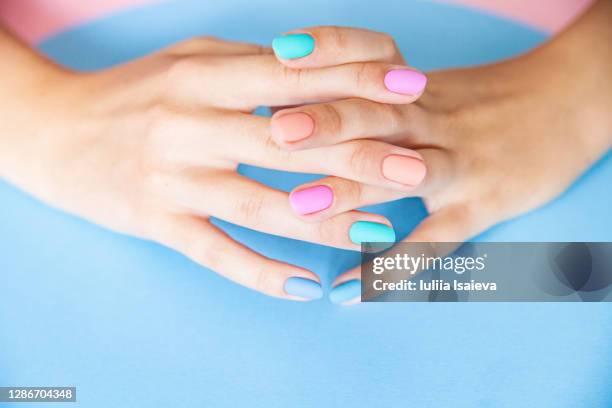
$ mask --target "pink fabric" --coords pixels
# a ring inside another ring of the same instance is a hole
[[[153,2],[152,0],[0,0],[0,17],[14,32],[30,43],[34,43],[65,29],[128,7]]]
[[[154,2],[160,0],[0,0],[0,17],[14,31],[27,41],[34,43],[63,30],[104,16],[124,8]],[[441,2],[459,4],[484,10],[495,14],[522,22],[544,31],[555,32],[567,24],[578,14],[591,4],[595,0],[430,0]]]
[[[547,32],[555,32],[559,30],[569,23],[572,19],[583,11],[595,1],[593,0],[436,0],[442,2],[460,4],[491,12],[491,13],[525,23],[526,24]]]

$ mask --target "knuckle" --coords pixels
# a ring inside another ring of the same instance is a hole
[[[254,50],[254,54],[259,55],[265,55],[269,54],[269,48],[262,45],[256,45]]]
[[[378,74],[378,70],[374,64],[366,62],[359,62],[354,64],[353,71],[353,81],[354,85],[359,89],[366,89],[371,86],[372,83],[376,83],[376,77]]]
[[[340,229],[333,218],[321,222],[317,224],[316,228],[316,232],[319,242],[329,244],[333,244],[339,241]]]
[[[176,44],[173,48],[180,50],[187,48],[194,47],[200,47],[204,48],[218,43],[223,42],[218,38],[213,36],[206,35],[200,36],[187,39]]]
[[[173,112],[169,109],[162,103],[154,103],[148,107],[146,114],[147,116],[148,132],[146,133],[153,135],[165,134],[167,130],[167,123],[172,120],[174,116]]]
[[[360,141],[353,143],[348,159],[348,163],[347,163],[349,170],[355,174],[361,174],[371,168],[371,164],[373,159],[373,155],[372,154],[373,150],[369,143]]]
[[[395,39],[390,35],[386,33],[379,33],[381,37],[380,47],[381,46],[385,55],[393,55],[397,52],[397,47]]]
[[[363,196],[363,188],[360,182],[347,182],[343,187],[343,192],[346,196],[351,202],[351,203],[356,204],[362,202]]]
[[[214,240],[209,240],[204,244],[201,239],[192,239],[189,244],[191,253],[193,253],[193,259],[202,265],[213,270],[218,270],[222,267],[223,261],[223,254],[226,249],[219,244],[214,242]]]
[[[161,104],[154,104],[148,109],[145,142],[142,149],[146,149],[144,156],[148,157],[150,162],[155,163],[165,162],[165,160],[169,155],[168,143],[173,133],[178,126],[181,119],[178,115],[174,113]]]
[[[175,57],[170,61],[166,67],[164,76],[166,93],[170,96],[177,95],[177,92],[188,91],[192,91],[195,82],[204,89],[218,80],[218,72],[225,62],[223,56],[207,56],[203,58],[199,55],[183,56]]]
[[[305,71],[299,68],[291,68],[284,65],[279,65],[280,72],[280,76],[283,83],[287,87],[293,91],[299,90],[303,86],[304,78],[303,78]]]
[[[191,236],[180,237],[178,238],[182,243],[182,247],[178,250],[197,263],[212,270],[218,271],[223,265],[223,256],[225,248],[215,240],[207,239],[207,235],[199,234],[187,234]]]
[[[227,42],[226,41],[218,37],[211,35],[201,35],[203,36],[196,37],[192,39],[193,43],[200,45],[207,45],[224,44]]]
[[[385,121],[388,125],[392,133],[395,134],[402,132],[405,128],[404,121],[405,123],[405,107],[402,105],[397,105],[394,104],[390,105],[382,105],[381,107],[383,110],[383,116]]]
[[[255,274],[254,279],[254,290],[264,293],[269,293],[271,286],[271,274],[269,270],[264,268],[256,268],[254,274]]]
[[[261,221],[261,216],[262,210],[264,203],[264,199],[262,194],[256,193],[241,197],[237,200],[235,205],[235,209],[237,213],[241,218],[245,224],[250,225],[258,225]]]
[[[166,81],[169,86],[174,86],[178,84],[183,84],[186,78],[192,78],[196,73],[197,65],[194,59],[190,57],[180,57],[173,60],[169,65],[166,70]]]
[[[330,104],[322,104],[321,109],[322,123],[318,124],[325,128],[325,133],[329,133],[335,135],[342,135],[344,128],[344,122],[342,116],[338,110],[334,105]]]
[[[337,26],[328,26],[325,33],[326,38],[325,41],[329,44],[333,45],[333,49],[342,50],[349,46],[346,35],[345,29]]]

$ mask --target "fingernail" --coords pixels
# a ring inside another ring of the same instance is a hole
[[[427,83],[427,77],[422,73],[417,71],[406,69],[395,69],[388,72],[387,73],[384,78],[384,84],[387,89],[392,92],[407,95],[415,95],[419,94],[424,90]]]
[[[354,279],[343,283],[333,288],[329,296],[331,302],[336,304],[343,303],[350,301],[361,296],[361,280]]]
[[[282,115],[273,119],[271,123],[271,131],[274,136],[286,142],[295,142],[307,138],[313,133],[314,127],[314,122],[310,116],[305,113],[299,112],[297,113],[291,113]]]
[[[277,56],[283,59],[295,59],[305,57],[313,52],[315,43],[314,39],[310,34],[298,33],[296,34],[289,34],[275,38],[272,43],[272,48]]]
[[[396,237],[393,228],[385,224],[366,221],[358,221],[351,225],[349,232],[349,237],[352,242],[356,244],[360,244],[363,242],[395,242]]]
[[[284,286],[284,290],[287,294],[311,300],[319,299],[323,296],[323,292],[321,286],[318,282],[309,279],[298,277],[292,277],[287,279]]]
[[[333,192],[330,187],[323,185],[314,186],[292,192],[289,197],[290,205],[297,214],[303,215],[315,213],[331,206],[333,199]]]
[[[381,170],[384,177],[389,180],[409,186],[418,186],[424,178],[426,174],[426,168],[423,161],[415,157],[398,155],[389,155],[383,160]]]

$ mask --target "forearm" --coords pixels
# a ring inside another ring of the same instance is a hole
[[[66,76],[67,72],[35,52],[17,40],[0,26],[0,54],[4,63],[0,64],[0,177],[7,177],[14,172],[16,167],[23,166],[25,158],[31,158],[31,154],[25,154],[35,140],[39,139],[44,128],[45,116],[53,113],[44,111],[43,106],[51,106],[50,96],[60,80]]]
[[[571,96],[574,109],[582,109],[584,113],[583,117],[585,130],[584,135],[588,135],[587,143],[593,143],[593,147],[603,152],[608,150],[612,144],[612,0],[600,0],[571,26],[543,47],[541,60],[545,62],[550,71],[549,75],[555,75],[555,72],[562,72],[563,80],[572,84],[575,91]]]

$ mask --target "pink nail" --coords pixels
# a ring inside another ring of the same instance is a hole
[[[392,181],[409,186],[417,186],[425,178],[426,172],[426,168],[424,162],[414,157],[398,155],[389,155],[382,161],[382,172],[385,178]]]
[[[332,204],[333,198],[333,192],[331,188],[323,185],[310,187],[295,191],[290,194],[289,198],[291,206],[296,213],[302,215],[311,214],[326,209]]]
[[[422,73],[417,71],[406,69],[396,69],[390,71],[385,75],[384,80],[385,87],[392,92],[407,95],[417,95],[424,91],[427,81],[427,77]]]

